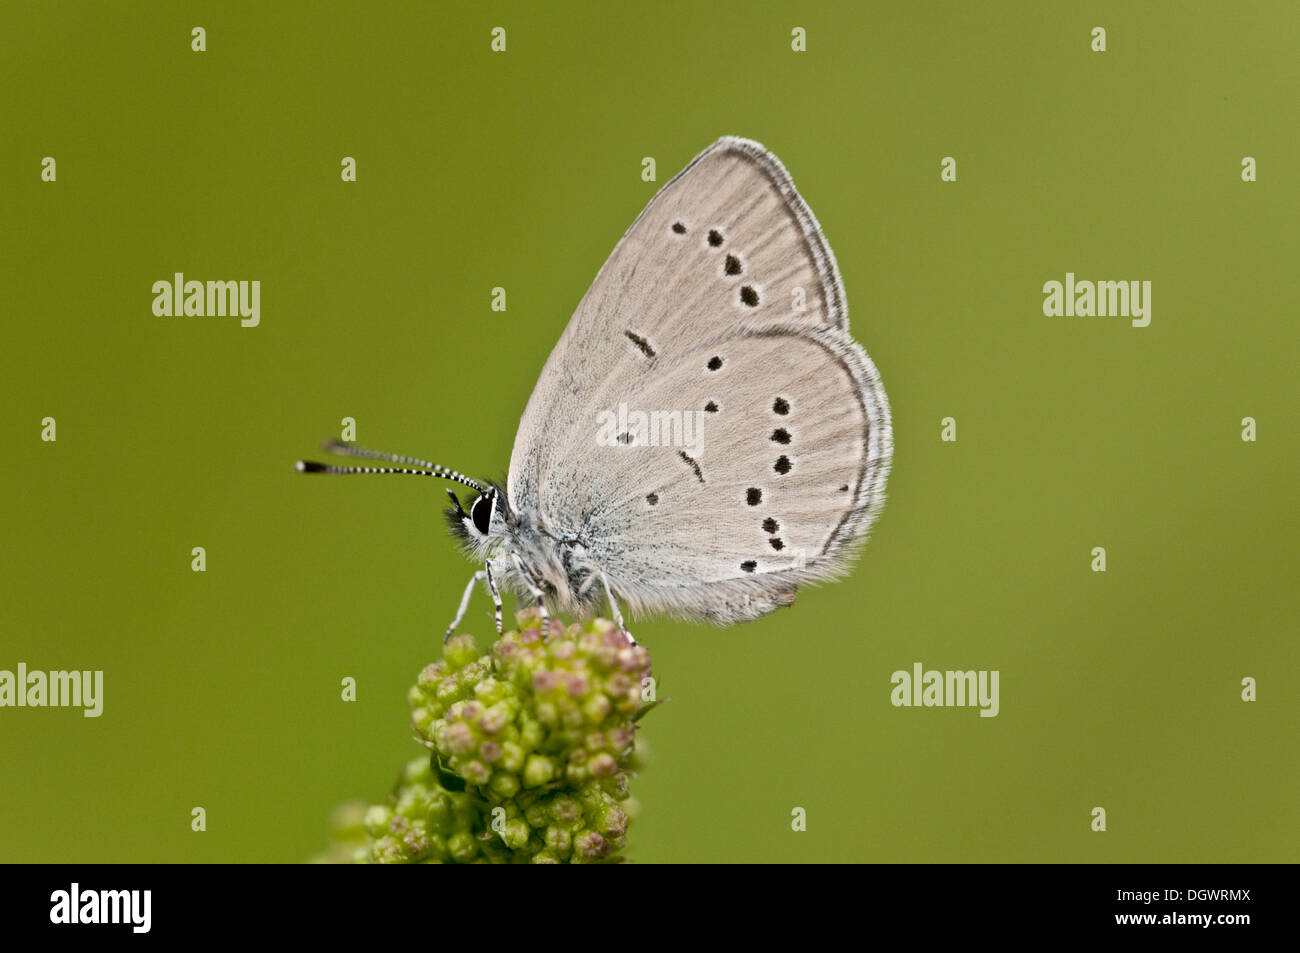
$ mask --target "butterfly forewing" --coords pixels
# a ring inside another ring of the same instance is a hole
[[[727,137],[705,150],[655,196],[610,255],[574,314],[546,364],[524,414],[512,456],[509,484],[511,502],[518,506],[535,506],[548,482],[564,479],[567,460],[557,453],[566,431],[589,430],[592,406],[608,404],[635,381],[719,333],[743,323],[780,323],[819,327],[847,327],[844,296],[835,261],[815,219],[777,158],[753,141]]]

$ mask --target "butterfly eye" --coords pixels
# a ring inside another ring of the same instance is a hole
[[[494,492],[489,492],[488,494],[479,496],[471,507],[470,516],[476,530],[485,537],[488,533],[494,504]]]

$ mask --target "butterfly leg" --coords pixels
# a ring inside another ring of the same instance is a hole
[[[498,636],[503,633],[502,610],[502,603],[499,591],[494,577],[492,560],[488,559],[485,563],[485,575],[488,588],[494,603],[495,625]]]
[[[609,585],[608,580],[604,573],[600,573],[600,579],[604,587],[608,597],[614,619],[620,631],[634,647],[638,644],[626,627],[619,607],[617,601],[613,592]]]
[[[486,580],[486,571],[480,570],[473,575],[466,588],[456,614],[444,636],[444,642],[451,638],[462,621],[467,609],[475,585],[480,582]]]
[[[516,568],[533,598],[540,613],[541,630],[544,638],[549,631],[549,614],[544,602],[542,591],[538,585],[535,577],[525,566],[517,553],[511,553],[512,559]]]

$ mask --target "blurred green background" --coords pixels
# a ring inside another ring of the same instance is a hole
[[[602,4],[10,3],[0,8],[3,237],[4,544],[0,558],[0,668],[105,669],[104,716],[54,709],[0,709],[0,861],[298,861],[325,846],[331,808],[348,798],[381,799],[416,746],[408,730],[405,690],[428,660],[472,570],[443,531],[443,488],[420,480],[303,480],[290,467],[354,416],[359,441],[491,477],[505,474],[519,416],[549,350],[607,254],[655,190],[720,134],[756,137],[780,155],[823,224],[845,277],[853,331],[880,367],[893,407],[897,451],[888,504],[853,575],[766,619],[730,629],[641,621],[667,704],[643,722],[654,761],[634,786],[642,806],[628,853],[638,861],[1295,861],[1300,853],[1297,447],[1300,17],[1294,3],[1093,5],[1071,14],[1027,3],[917,5],[660,3],[615,12]],[[1043,317],[1041,285],[1069,271],[1081,278],[1152,280],[1153,323]],[[196,279],[260,279],[262,325],[243,330],[235,319],[153,317],[151,284],[179,270]],[[1002,710],[892,708],[890,674],[920,661],[928,668],[999,669]],[[491,607],[478,595],[466,628],[487,635]],[[489,52],[491,27],[507,27],[508,52]],[[957,158],[958,182],[940,183],[941,157]],[[1108,572],[1090,572],[1091,547],[1107,547]],[[358,182],[340,181],[341,157],[357,158]],[[191,547],[207,547],[207,573],[191,572]],[[508,289],[508,312],[489,310],[492,287]],[[40,181],[41,157],[57,158],[57,183]],[[641,157],[656,157],[659,182],[641,181]],[[1108,52],[1090,51],[1092,27],[1108,29]],[[39,440],[42,417],[57,418],[57,443]],[[1245,155],[1258,159],[1258,183],[1240,181]],[[944,416],[957,418],[958,442],[939,441]],[[358,701],[340,701],[342,677],[358,679]],[[792,27],[807,29],[807,53],[790,51]],[[1244,676],[1258,679],[1259,701],[1240,700]],[[207,809],[208,831],[189,830],[193,806]],[[190,51],[192,27],[207,29],[207,52]],[[1089,830],[1096,805],[1108,810],[1107,833]],[[1258,420],[1258,442],[1240,440],[1244,416]],[[790,830],[793,807],[807,809],[807,832]]]

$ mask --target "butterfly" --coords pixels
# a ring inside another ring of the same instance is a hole
[[[893,452],[889,404],[876,367],[850,333],[839,267],[819,224],[778,158],[754,140],[725,136],[701,153],[657,193],[614,248],[553,349],[521,417],[505,485],[482,482],[428,461],[331,441],[331,452],[386,462],[390,466],[341,466],[299,461],[298,470],[313,473],[404,473],[445,478],[477,492],[467,510],[451,488],[450,529],[481,568],[471,577],[446,636],[459,628],[477,584],[484,583],[494,604],[497,632],[502,632],[502,589],[534,601],[542,612],[595,613],[605,604],[630,641],[620,602],[635,616],[659,614],[726,625],[754,619],[793,603],[799,585],[842,576],[882,505]]]

